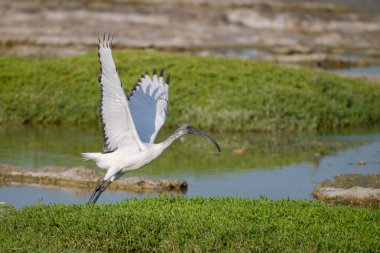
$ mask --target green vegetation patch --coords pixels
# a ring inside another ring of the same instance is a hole
[[[372,252],[380,250],[380,211],[376,209],[357,208],[322,204],[315,201],[299,201],[287,200],[273,201],[265,199],[215,198],[197,198],[161,197],[126,201],[115,204],[87,205],[40,205],[14,210],[0,212],[0,251],[7,252],[11,250],[32,251],[40,250],[59,251],[107,251],[111,250],[147,252],[220,252],[224,251],[233,252]]]
[[[125,83],[125,87],[129,89],[146,69],[150,71],[154,68],[163,68],[172,74],[168,115],[168,125],[173,126],[187,122],[199,127],[220,130],[258,130],[263,131],[286,130],[319,130],[358,126],[371,126],[380,122],[380,88],[378,84],[367,82],[363,80],[343,78],[326,72],[287,68],[265,63],[249,60],[188,56],[155,52],[133,51],[115,51],[114,56],[121,78]],[[80,56],[61,58],[37,58],[6,56],[0,56],[0,122],[37,123],[63,123],[78,124],[98,122],[99,97],[100,93],[97,77],[99,73],[97,54],[93,52]]]

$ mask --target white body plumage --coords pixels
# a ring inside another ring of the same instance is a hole
[[[164,145],[160,144],[143,144],[144,151],[132,151],[127,147],[123,147],[113,152],[107,153],[84,153],[82,154],[84,158],[92,160],[96,162],[97,167],[108,170],[103,180],[109,180],[113,181],[119,178],[123,174],[128,171],[135,170],[143,167],[152,161],[156,158],[165,150]]]

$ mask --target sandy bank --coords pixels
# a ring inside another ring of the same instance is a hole
[[[7,165],[0,164],[0,186],[17,185],[31,185],[68,188],[85,189],[93,189],[99,181],[103,178],[104,174],[84,167],[64,168],[51,166],[35,169],[28,169]],[[159,193],[164,192],[185,193],[187,190],[187,182],[183,180],[155,179],[132,177],[128,178],[122,178],[110,185],[108,190],[113,191],[125,191],[137,193]]]

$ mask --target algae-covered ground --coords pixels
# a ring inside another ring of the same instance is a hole
[[[117,204],[85,205],[38,205],[18,210],[0,211],[0,251],[5,252],[14,251],[83,252],[105,251],[142,252],[376,252],[380,250],[380,210],[323,204],[313,201],[300,201],[284,200],[274,201],[263,199],[258,200],[235,198],[199,198],[162,197],[125,201]]]
[[[186,56],[177,54],[140,51],[114,51],[114,58],[124,85],[128,89],[134,85],[141,74],[147,70],[151,72],[153,68],[163,68],[172,74],[167,122],[170,127],[186,121],[198,127],[221,130],[256,130],[263,131],[286,130],[327,130],[357,126],[371,126],[380,122],[380,85],[362,80],[343,78],[329,73],[304,69],[295,69],[249,60]],[[36,58],[13,56],[0,56],[0,123],[10,122],[40,124],[85,124],[98,122],[99,94],[99,85],[97,79],[99,68],[96,51],[84,55],[61,58]]]

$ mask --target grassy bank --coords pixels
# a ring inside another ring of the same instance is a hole
[[[123,251],[198,252],[212,251],[217,252],[227,251],[246,252],[250,251],[279,252],[372,252],[380,250],[380,229],[378,225],[380,220],[380,210],[324,205],[314,201],[271,201],[263,199],[255,200],[232,198],[218,199],[161,197],[127,201],[112,205],[56,205],[46,206],[40,205],[18,210],[0,212],[0,251],[18,250],[35,251],[39,249],[58,251],[63,250],[96,251],[119,250]]]
[[[122,79],[128,90],[144,71],[162,67],[172,74],[168,118],[168,124],[172,126],[182,122],[190,122],[199,127],[232,130],[319,130],[340,128],[354,126],[369,126],[380,122],[380,85],[358,80],[342,78],[332,74],[302,69],[298,70],[281,67],[271,64],[247,60],[186,56],[153,52],[133,51],[117,51],[114,55]],[[35,123],[62,123],[77,124],[98,122],[99,86],[97,80],[99,70],[97,54],[95,52],[80,56],[52,59],[0,56],[0,122]]]

